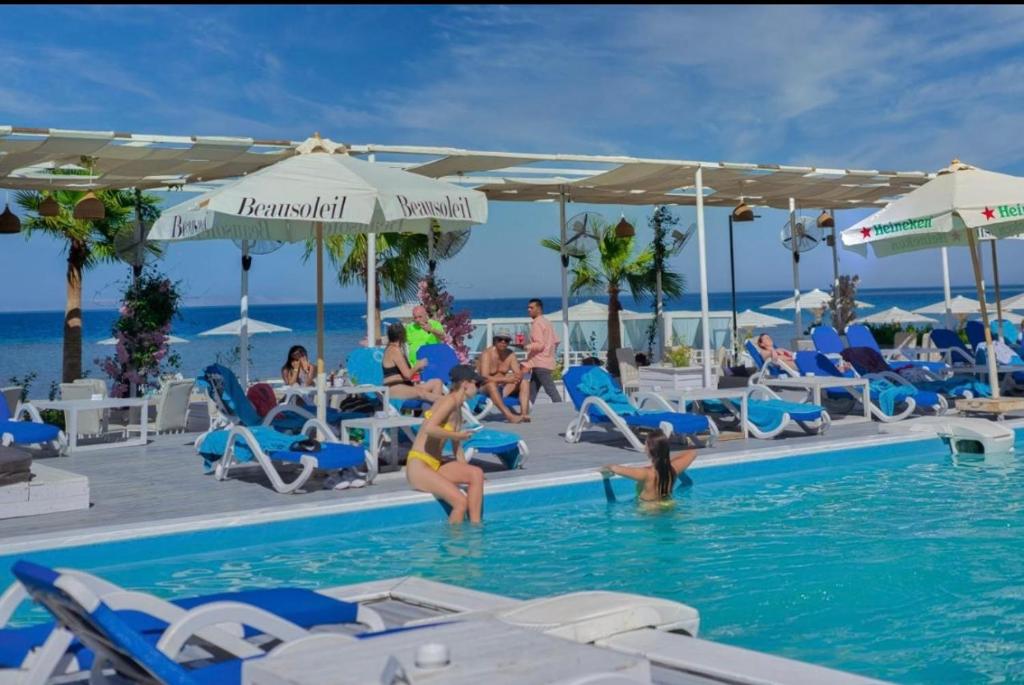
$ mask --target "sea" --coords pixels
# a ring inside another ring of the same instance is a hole
[[[26,375],[35,374],[29,389],[30,398],[45,398],[60,379],[62,356],[63,311],[56,311],[0,313],[0,385],[22,384]],[[316,327],[315,304],[250,305],[250,318],[292,328],[292,332],[251,336],[250,371],[253,380],[277,378],[291,344],[304,345],[313,357],[316,347]],[[196,377],[206,365],[218,361],[237,368],[238,339],[230,336],[197,337],[198,333],[240,318],[237,307],[184,307],[172,325],[172,333],[189,341],[171,346],[180,358],[180,372],[187,377]],[[365,337],[365,302],[326,303],[325,308],[325,343],[327,368],[336,368]],[[83,357],[84,376],[105,377],[95,360],[114,353],[114,347],[97,344],[110,336],[117,310],[84,310]],[[860,289],[856,299],[874,305],[865,314],[896,306],[911,310],[943,300],[942,288]],[[494,299],[456,299],[455,309],[468,309],[476,319],[506,316],[526,316],[527,297]],[[792,296],[792,291],[750,291],[737,293],[737,311],[751,309],[792,321],[793,311],[762,310],[763,305]],[[689,293],[666,302],[665,309],[700,310],[699,294]],[[730,292],[709,293],[710,310],[730,310]],[[777,341],[789,341],[794,335],[794,326],[777,326],[769,331]],[[622,297],[623,307],[637,311],[651,311],[653,303]],[[560,309],[560,295],[543,297],[548,312]],[[1002,287],[1004,299],[1024,291],[1024,285]],[[973,287],[954,287],[952,293],[977,298]],[[575,297],[570,298],[570,305],[589,299],[607,302],[607,297],[595,296]],[[811,315],[803,312],[805,327]]]

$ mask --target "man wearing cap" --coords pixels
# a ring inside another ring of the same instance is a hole
[[[413,308],[413,322],[406,326],[406,342],[410,366],[417,362],[417,351],[423,345],[440,343],[445,337],[445,331],[441,322],[429,318],[426,308],[420,305]]]
[[[524,379],[515,353],[509,348],[512,338],[508,331],[498,330],[492,339],[492,345],[481,354],[477,362],[477,370],[484,380],[483,389],[492,401],[510,423],[520,423],[524,418],[512,412],[508,407],[505,400],[519,390]]]
[[[524,376],[529,373],[529,381],[521,385],[520,398],[522,416],[528,416],[529,403],[534,400],[542,385],[552,401],[557,403],[562,401],[553,379],[553,371],[555,367],[555,354],[558,341],[551,325],[543,315],[543,302],[535,297],[528,302],[528,314],[532,320],[530,337],[531,341],[526,347],[528,357],[522,365]]]

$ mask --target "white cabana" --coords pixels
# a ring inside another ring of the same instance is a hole
[[[164,211],[151,232],[150,239],[167,241],[205,239],[272,240],[287,242],[316,241],[317,318],[317,418],[322,422],[326,415],[323,300],[323,238],[330,235],[385,232],[427,232],[434,228],[445,230],[465,229],[487,220],[487,200],[481,193],[349,156],[347,147],[316,136],[297,147],[298,154]],[[375,272],[368,271],[367,334],[371,345],[375,332]],[[370,264],[375,264],[372,238],[368,248]],[[242,319],[243,342],[247,321]]]
[[[187,344],[189,340],[172,335],[171,334],[167,339],[167,344]],[[118,339],[111,337],[97,342],[98,345],[113,346],[118,344]]]
[[[217,327],[204,331],[197,335],[201,337],[212,336],[240,336],[243,330],[243,326],[247,327],[247,335],[280,333],[289,332],[293,329],[249,318],[243,323],[242,319],[235,320]]]
[[[871,245],[876,256],[881,257],[929,248],[967,245],[971,257],[986,343],[989,378],[994,401],[999,399],[998,375],[987,306],[984,300],[979,242],[980,233],[996,238],[1024,234],[1024,210],[1020,204],[1024,194],[1024,179],[1008,175],[985,171],[954,160],[952,164],[938,173],[935,178],[842,232],[843,244],[864,254]]]
[[[893,307],[866,317],[857,319],[857,323],[870,324],[938,324],[937,320],[918,313],[905,310],[898,307]]]

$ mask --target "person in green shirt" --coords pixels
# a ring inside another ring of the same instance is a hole
[[[444,328],[440,322],[429,318],[427,311],[424,306],[416,306],[413,310],[413,322],[406,326],[406,333],[409,364],[414,365],[417,360],[417,351],[423,345],[440,343],[445,337]]]

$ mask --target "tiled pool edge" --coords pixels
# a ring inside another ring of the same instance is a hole
[[[403,492],[361,497],[357,500],[327,504],[321,502],[279,506],[242,512],[171,519],[158,522],[79,529],[65,534],[16,537],[0,544],[0,556],[4,556],[183,533],[205,531],[257,524],[369,511],[379,509],[430,503],[434,501],[433,496],[417,492]],[[697,471],[701,469],[830,454],[860,448],[933,441],[938,439],[919,434],[901,436],[886,434],[866,438],[862,436],[828,443],[795,447],[783,445],[722,455],[711,455],[694,463],[690,470]],[[593,467],[539,476],[523,476],[489,484],[487,490],[490,495],[547,488],[589,482],[599,482],[602,478]],[[1006,423],[1010,428],[1024,428],[1024,420]],[[637,464],[639,455],[629,452],[623,454]]]

